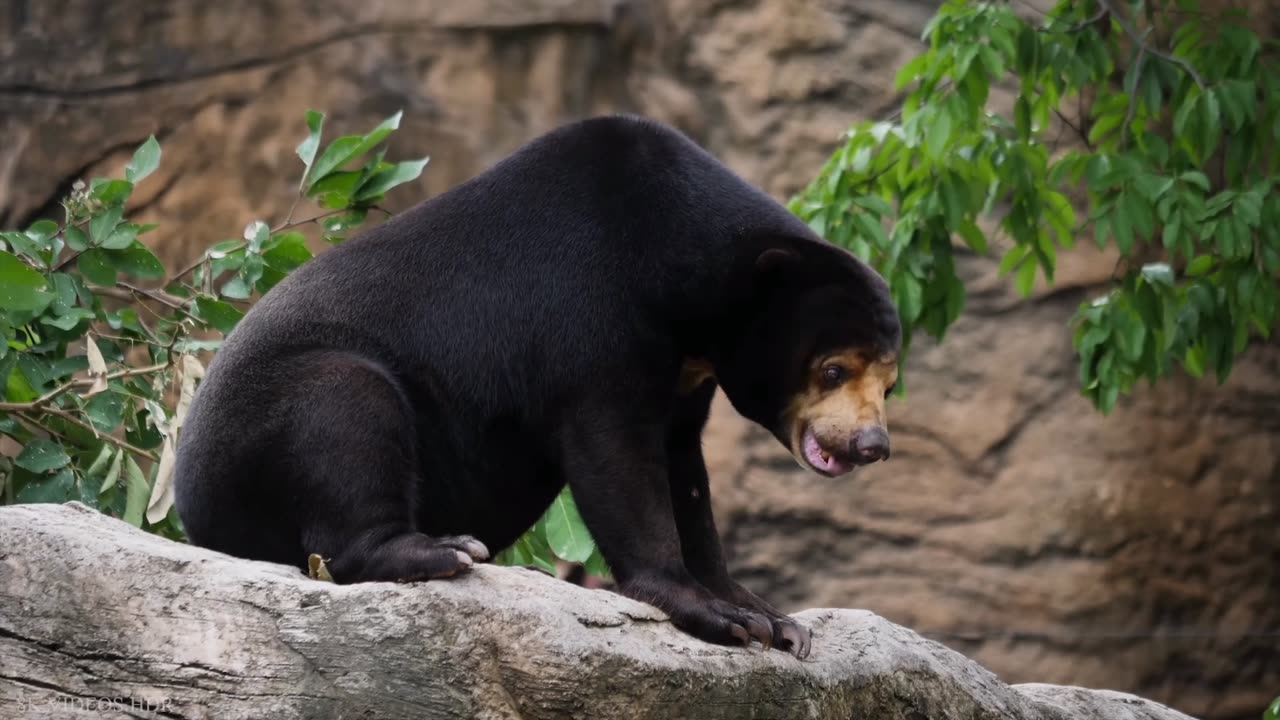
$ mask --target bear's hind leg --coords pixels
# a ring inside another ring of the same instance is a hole
[[[490,553],[481,542],[467,535],[433,537],[419,531],[416,518],[421,496],[413,411],[395,379],[380,366],[360,358],[329,355],[308,363],[291,418],[285,459],[300,519],[300,538],[304,555],[319,554],[336,582],[413,581],[450,577],[468,570],[474,562],[487,559]]]

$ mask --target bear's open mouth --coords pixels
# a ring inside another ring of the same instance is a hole
[[[814,470],[829,477],[834,477],[852,472],[856,464],[851,460],[831,452],[822,447],[811,428],[806,428],[802,436],[802,452],[804,461]]]

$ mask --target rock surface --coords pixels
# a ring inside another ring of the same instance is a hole
[[[886,720],[1188,720],[1188,716],[1135,696],[1047,685],[1011,686],[955,652],[862,610],[809,610],[798,616],[815,631],[814,653],[803,663],[781,653],[705,645],[678,631],[657,610],[604,590],[588,590],[530,570],[481,566],[462,579],[413,585],[384,583],[338,587],[284,566],[247,562],[149,535],[78,504],[0,507],[0,715],[25,718],[132,717],[244,719],[270,718],[565,718],[876,718]]]
[[[964,262],[973,291],[964,317],[940,347],[919,341],[907,372],[909,397],[890,404],[894,460],[836,483],[806,475],[767,437],[719,403],[706,441],[720,525],[735,569],[749,586],[790,609],[819,605],[866,608],[959,649],[1011,681],[1050,681],[1132,691],[1214,720],[1255,719],[1280,687],[1280,658],[1274,639],[1280,612],[1280,350],[1264,346],[1246,356],[1225,388],[1180,378],[1125,402],[1111,418],[1101,418],[1077,394],[1067,323],[1076,305],[1104,287],[1115,262],[1081,243],[1082,251],[1061,257],[1056,289],[1021,302],[987,259]],[[134,146],[155,131],[165,147],[161,169],[138,191],[137,217],[161,226],[150,236],[171,268],[258,218],[279,220],[292,200],[304,109],[324,109],[333,134],[366,130],[399,108],[406,112],[390,154],[433,157],[420,183],[392,196],[395,210],[474,175],[522,142],[567,120],[613,110],[640,111],[682,127],[749,179],[783,199],[813,176],[850,121],[884,114],[894,106],[893,75],[919,48],[918,35],[937,3],[926,0],[420,0],[275,0],[232,4],[77,0],[10,0],[0,12],[0,225],[7,228],[56,211],[56,199],[79,177],[119,172]]]

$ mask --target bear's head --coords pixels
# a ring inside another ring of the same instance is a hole
[[[741,307],[737,308],[713,365],[718,382],[738,412],[771,431],[803,467],[829,477],[844,475],[859,466],[888,459],[890,450],[885,404],[897,381],[902,335],[898,313],[886,282],[873,269],[849,253],[821,240],[798,239],[770,247],[753,256],[751,289]]]

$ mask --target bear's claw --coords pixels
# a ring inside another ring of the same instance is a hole
[[[478,561],[484,561],[490,558],[490,553],[486,546],[474,537],[466,535],[434,537],[436,544],[460,551],[468,556],[468,567],[471,560]]]

